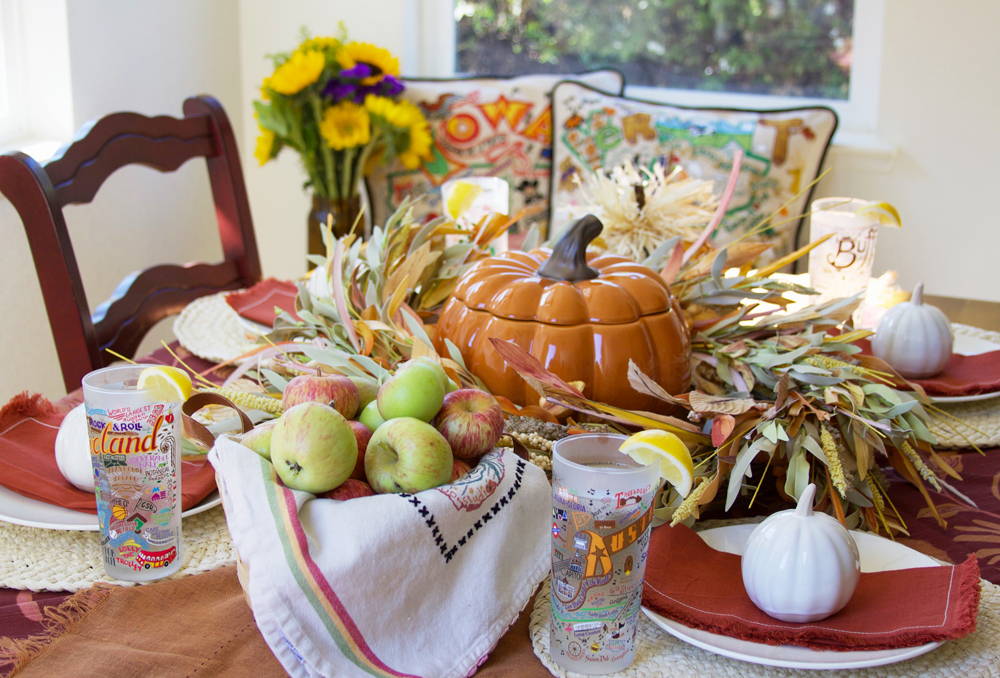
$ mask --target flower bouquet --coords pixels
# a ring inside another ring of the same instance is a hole
[[[285,146],[298,152],[307,177],[305,185],[314,194],[308,229],[309,254],[324,254],[320,225],[330,224],[338,237],[354,230],[360,214],[359,184],[363,176],[374,164],[398,158],[406,167],[415,167],[430,154],[431,138],[428,125],[418,106],[399,98],[404,89],[398,59],[386,49],[367,43],[349,41],[344,37],[306,37],[294,51],[273,55],[274,71],[261,82],[261,100],[253,102],[260,130],[255,155],[261,165],[276,157]]]

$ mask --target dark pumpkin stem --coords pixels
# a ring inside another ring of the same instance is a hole
[[[586,247],[603,231],[603,225],[595,215],[588,214],[577,221],[562,237],[554,247],[552,255],[537,271],[538,275],[551,279],[572,282],[597,278],[600,273],[586,264]]]

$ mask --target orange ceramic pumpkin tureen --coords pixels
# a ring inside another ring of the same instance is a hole
[[[623,257],[585,252],[588,244],[602,231],[602,224],[591,214],[575,223],[553,249],[537,249],[530,252],[513,251],[478,262],[463,276],[442,313],[438,324],[438,342],[449,338],[460,350],[469,369],[495,394],[506,396],[518,404],[537,404],[538,394],[506,364],[488,340],[494,337],[514,342],[537,358],[546,368],[568,381],[581,380],[587,397],[629,409],[661,410],[664,403],[634,390],[628,383],[627,370],[630,359],[671,393],[685,392],[690,382],[689,337],[667,285],[655,271]]]

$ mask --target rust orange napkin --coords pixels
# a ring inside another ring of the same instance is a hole
[[[909,379],[914,383],[919,384],[929,395],[951,397],[973,395],[1000,391],[1000,350],[970,356],[953,354],[941,373],[924,379]],[[869,341],[864,339],[857,342],[865,354],[871,354],[871,346]]]
[[[40,395],[25,392],[11,399],[0,411],[0,485],[30,498],[76,510],[96,514],[95,493],[79,490],[64,479],[58,468],[55,457],[55,441],[58,429],[66,411],[57,407]],[[205,458],[190,460],[186,458],[182,464],[182,506],[184,510],[195,506],[216,489],[214,471]]]
[[[242,317],[269,327],[273,325],[275,314],[275,307],[279,307],[298,320],[295,308],[297,289],[295,284],[289,281],[282,281],[272,278],[268,278],[243,291],[235,292],[226,296],[227,303]]]
[[[923,387],[928,394],[939,396],[963,396],[1000,391],[1000,350],[969,356],[953,354],[941,373],[932,377],[911,380]]]
[[[974,631],[979,599],[979,566],[973,554],[960,565],[909,569],[861,574],[855,594],[844,609],[827,619],[808,623],[790,623],[777,620],[760,611],[747,596],[742,581],[740,556],[713,550],[691,528],[663,526],[652,531],[642,603],[665,616],[688,626],[750,641],[775,645],[789,644],[823,650],[880,650],[914,646],[964,636]]]

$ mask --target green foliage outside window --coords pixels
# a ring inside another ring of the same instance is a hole
[[[625,2],[603,0],[457,0],[455,10],[457,25],[457,70],[464,73],[508,75],[544,72],[572,72],[610,65],[624,72],[629,84],[663,87],[847,99],[850,71],[853,0],[633,0]]]

